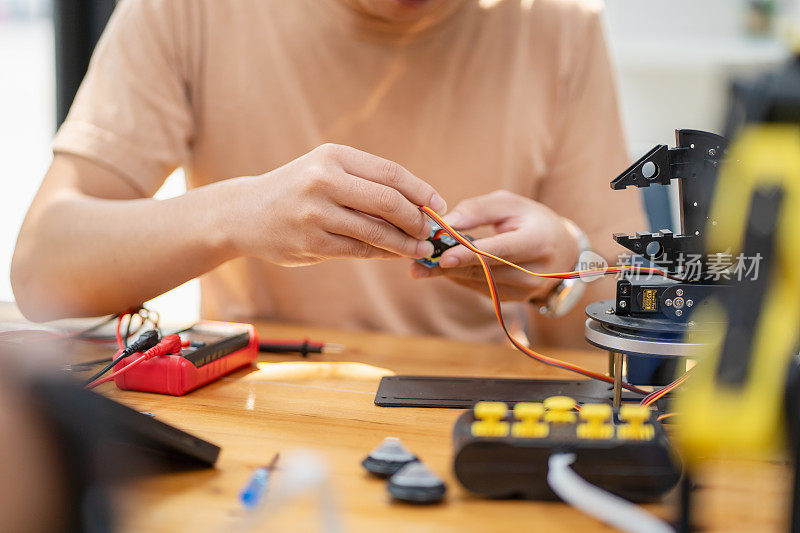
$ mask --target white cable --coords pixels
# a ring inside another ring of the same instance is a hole
[[[555,494],[565,502],[589,515],[594,517],[619,530],[634,533],[674,533],[673,528],[663,521],[644,511],[636,505],[589,483],[577,474],[570,466],[575,460],[575,454],[560,453],[549,456],[547,482]]]

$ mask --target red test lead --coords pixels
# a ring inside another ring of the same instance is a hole
[[[142,353],[141,356],[130,363],[126,364],[124,359],[120,364],[125,366],[123,366],[108,376],[96,380],[87,385],[86,388],[93,388],[103,383],[114,380],[118,377],[128,372],[133,368],[147,360],[159,356],[181,353],[183,342],[178,334],[173,334],[164,337],[158,344]]]

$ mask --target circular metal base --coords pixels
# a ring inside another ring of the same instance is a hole
[[[691,321],[687,322],[676,322],[666,319],[619,316],[614,313],[615,305],[614,300],[603,300],[588,305],[585,310],[587,316],[605,325],[622,330],[631,330],[637,332],[644,332],[659,333],[681,339],[688,331],[699,331],[705,328],[703,324],[697,324]]]
[[[615,330],[590,318],[585,323],[585,339],[591,344],[602,349],[628,355],[670,357],[690,357],[700,345],[696,343],[689,343],[679,339],[666,339],[662,337],[648,336],[645,331],[638,335]]]
[[[590,344],[606,350],[633,355],[667,357],[689,357],[699,345],[685,340],[690,332],[698,331],[699,326],[691,322],[687,323],[672,322],[666,319],[650,319],[614,315],[614,300],[604,300],[589,305],[586,309],[587,319],[585,327],[585,338]]]
[[[616,408],[620,405],[623,376],[623,358],[630,356],[638,356],[664,358],[685,358],[695,354],[699,344],[685,341],[689,333],[697,330],[697,326],[692,322],[686,323],[673,322],[665,319],[652,319],[618,316],[614,313],[614,300],[606,300],[591,304],[586,308],[585,339],[591,344],[609,352],[613,368],[610,373],[614,376],[613,392],[613,404]]]

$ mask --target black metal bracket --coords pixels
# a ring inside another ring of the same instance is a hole
[[[697,273],[700,281],[705,270],[704,255],[704,234],[708,219],[710,203],[717,177],[717,173],[728,144],[725,138],[712,133],[696,130],[676,130],[676,148],[670,148],[666,145],[657,145],[611,182],[611,189],[620,190],[629,187],[648,187],[652,184],[668,185],[674,180],[678,181],[681,211],[680,232],[676,234],[666,228],[656,233],[641,232],[631,235],[620,233],[614,234],[615,241],[632,252],[658,264],[661,269],[680,274],[684,268],[687,258],[695,256],[701,261]]]
[[[669,185],[672,179],[679,179],[681,175],[681,167],[688,163],[690,148],[670,148],[666,145],[657,145],[611,182],[611,188],[615,190],[625,189],[630,186],[640,187],[648,187],[654,183]]]

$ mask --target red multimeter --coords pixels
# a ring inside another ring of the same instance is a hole
[[[255,329],[252,325],[211,321],[201,321],[179,334],[182,339],[191,343],[189,347],[183,348],[180,354],[160,356],[144,361],[114,379],[119,389],[159,393],[179,396],[210,383],[239,368],[251,364],[258,357],[258,339]],[[115,371],[127,366],[142,355],[137,353],[124,359],[114,367]]]

